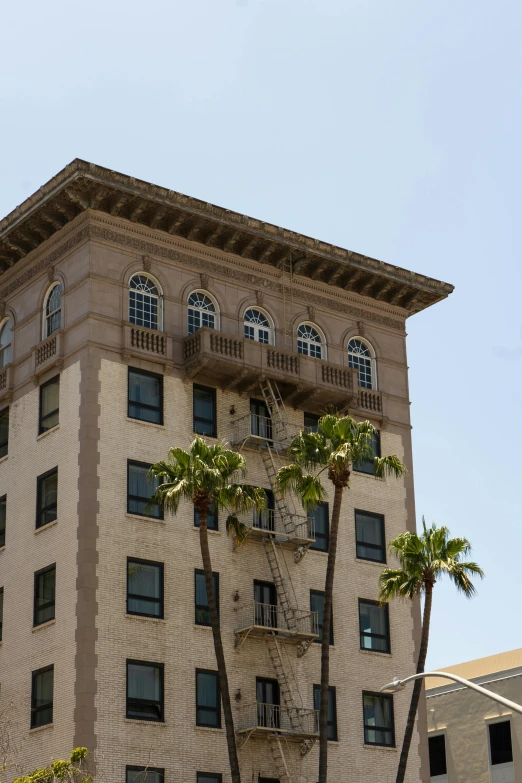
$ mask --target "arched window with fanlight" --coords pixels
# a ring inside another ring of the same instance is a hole
[[[44,337],[48,337],[62,327],[62,285],[57,281],[49,290],[45,299],[44,308]]]
[[[326,348],[326,342],[323,336],[315,325],[304,323],[298,327],[297,334],[297,347],[298,353],[320,359],[325,358]]]
[[[161,294],[158,286],[152,278],[143,273],[138,273],[131,277],[129,285],[129,322],[149,329],[158,330],[162,330],[162,319]]]
[[[219,311],[216,302],[206,293],[202,291],[193,291],[188,298],[188,333],[192,334],[202,327],[207,327],[213,329],[219,328]]]
[[[12,336],[12,321],[8,318],[4,322],[0,328],[0,367],[4,367],[11,362],[12,354],[11,348]]]
[[[264,344],[274,344],[274,329],[267,315],[257,308],[248,308],[244,314],[244,337]]]
[[[357,370],[358,374],[358,385],[363,388],[371,389],[376,387],[375,353],[369,343],[359,337],[352,337],[348,344],[348,366]]]

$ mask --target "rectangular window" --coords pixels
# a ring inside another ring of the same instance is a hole
[[[163,507],[159,504],[153,504],[148,506],[150,499],[154,496],[156,489],[160,482],[158,478],[149,478],[148,473],[150,465],[146,463],[128,460],[128,484],[127,513],[150,517],[158,519],[163,519]]]
[[[305,412],[304,415],[304,428],[305,432],[309,433],[318,431],[318,424],[320,417],[319,415],[309,413]]]
[[[193,431],[198,434],[205,435],[209,437],[217,437],[216,395],[216,389],[195,385],[193,387]]]
[[[38,571],[34,575],[34,609],[33,624],[35,627],[54,619],[55,617],[55,595],[56,573],[56,563],[46,568]]]
[[[9,408],[5,408],[0,414],[0,459],[8,454],[9,424]]]
[[[58,478],[58,468],[55,468],[42,475],[37,478],[37,505],[36,528],[42,527],[57,519],[57,500]]]
[[[32,672],[31,709],[31,728],[34,728],[49,724],[53,722],[53,696],[54,666],[52,665],[39,670]]]
[[[221,728],[221,702],[218,673],[214,671],[196,669],[196,725],[208,727]]]
[[[310,548],[319,551],[328,552],[329,542],[329,507],[328,503],[320,503],[315,510],[308,512],[308,516],[310,529],[310,537],[314,539],[314,543]]]
[[[161,769],[149,767],[127,766],[126,769],[126,783],[164,783],[164,769]]]
[[[278,627],[277,594],[275,583],[254,580],[254,621],[256,625],[261,626],[276,628]]]
[[[356,558],[386,563],[385,533],[384,526],[384,516],[382,515],[355,509],[355,516],[356,542]]]
[[[494,723],[488,725],[491,763],[491,766],[512,762],[513,760],[510,720]]]
[[[164,721],[164,664],[127,660],[127,695],[126,718],[162,722]]]
[[[163,618],[164,614],[164,567],[162,563],[132,558],[127,558],[127,613],[137,615],[159,618]]]
[[[4,587],[0,588],[0,641],[2,641],[3,623],[3,614],[4,594]]]
[[[270,728],[280,728],[280,689],[278,680],[270,678],[266,678],[256,677],[257,722],[259,726]]]
[[[364,650],[370,650],[378,652],[390,653],[389,614],[389,609],[388,604],[381,606],[378,601],[367,599],[359,599],[360,648]]]
[[[258,437],[270,440],[272,439],[272,421],[270,416],[270,412],[265,402],[255,399],[251,399],[250,402],[251,426],[251,434]]]
[[[210,510],[207,517],[207,530],[218,530],[218,514],[217,510]],[[199,528],[200,524],[200,512],[194,507],[194,526]]]
[[[157,424],[163,425],[163,376],[135,368],[129,367],[128,374],[128,417]]]
[[[39,420],[39,427],[38,432],[41,434],[58,425],[59,421],[59,400],[60,376],[58,375],[47,382],[40,387]]]
[[[6,526],[6,494],[0,500],[0,547],[5,546]]]
[[[270,531],[275,531],[275,496],[273,491],[269,489],[264,489],[265,495],[266,495],[267,507],[261,510],[253,509],[252,513],[253,517],[253,528]]]
[[[393,697],[390,695],[379,694],[364,692],[363,697],[364,731],[364,740],[366,744],[393,747],[395,746],[393,706]]]
[[[328,733],[327,731],[328,740],[333,741],[338,741],[337,725],[336,702],[336,688],[333,686],[329,686],[328,691]],[[319,732],[320,689],[320,685],[313,685],[313,693],[314,709],[316,712],[316,731]]]
[[[316,612],[318,616],[318,629],[319,635],[317,640],[314,640],[318,643],[322,643],[323,616],[324,610],[324,591],[310,590],[310,610]],[[329,644],[334,645],[333,624],[333,615],[330,630],[330,637]]]
[[[371,439],[370,443],[373,452],[373,456],[359,462],[353,462],[353,471],[362,472],[367,474],[374,475],[374,456],[381,457],[380,431],[376,431]]]
[[[445,745],[445,735],[443,734],[428,737],[429,749],[430,777],[434,777],[447,774],[446,754]]]
[[[222,783],[222,775],[215,773],[207,773],[197,772],[197,783]]]
[[[207,593],[205,579],[203,570],[195,569],[195,623],[199,625],[210,626],[211,624],[210,611],[208,605]],[[219,615],[219,573],[213,573],[213,586],[215,599]]]

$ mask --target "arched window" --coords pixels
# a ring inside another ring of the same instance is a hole
[[[12,338],[11,334],[12,328],[12,323],[11,319],[7,319],[4,323],[0,330],[0,367],[4,367],[11,362],[11,344]]]
[[[348,344],[348,367],[358,370],[358,383],[360,387],[371,389],[376,387],[376,377],[374,352],[368,344],[357,337],[353,337]]]
[[[44,307],[44,337],[48,337],[53,333],[61,328],[62,323],[61,314],[61,304],[62,288],[61,284],[57,282],[51,288],[47,294]]]
[[[201,291],[193,291],[188,298],[188,333],[192,334],[202,327],[214,328],[218,328],[217,317],[218,319],[218,310],[214,301],[205,293]]]
[[[325,342],[317,328],[307,323],[299,325],[297,332],[297,345],[298,353],[320,359],[324,357]]]
[[[130,282],[129,299],[129,322],[147,328],[157,330],[161,330],[162,326],[161,320],[162,316],[161,309],[161,296],[157,285],[152,279],[143,273],[132,275]]]
[[[256,341],[265,344],[274,344],[274,330],[267,316],[257,308],[250,308],[245,311],[244,318],[244,338]]]

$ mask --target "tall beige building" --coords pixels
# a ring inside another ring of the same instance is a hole
[[[317,777],[316,714],[323,590],[328,544],[328,503],[307,520],[297,502],[272,495],[271,478],[284,456],[284,444],[299,427],[313,427],[327,404],[373,422],[381,434],[374,447],[383,454],[399,453],[410,470],[405,480],[376,480],[367,464],[356,465],[344,504],[335,590],[331,660],[329,780],[382,783],[393,782],[408,704],[377,692],[381,685],[414,666],[420,621],[418,605],[376,606],[377,577],[386,559],[387,541],[406,528],[415,529],[405,324],[407,317],[448,296],[452,286],[76,159],[0,223],[0,586],[1,590],[0,703],[3,742],[10,762],[27,771],[84,744],[95,758],[99,783],[226,783],[230,778],[205,589],[202,581],[197,522],[188,503],[174,517],[146,504],[151,492],[146,469],[173,445],[188,446],[195,433],[228,441],[246,454],[250,481],[268,490],[270,510],[245,520],[253,531],[247,544],[235,551],[220,518],[212,518],[211,551],[244,781],[313,783]],[[408,782],[429,781],[426,734],[415,733]],[[8,767],[7,782],[18,768]]]

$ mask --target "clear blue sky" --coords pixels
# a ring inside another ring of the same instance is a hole
[[[521,118],[522,67],[520,53],[522,6],[514,0],[437,0],[193,0],[189,3],[176,0],[91,0],[87,6],[63,0],[3,4],[2,17],[0,112],[0,216],[6,214],[72,159],[79,157],[455,284],[451,298],[408,321],[417,511],[473,541],[475,557],[488,573],[476,599],[469,603],[442,584],[436,588],[429,666],[436,667],[522,646],[516,600],[521,544],[520,464],[522,331],[520,310]]]

